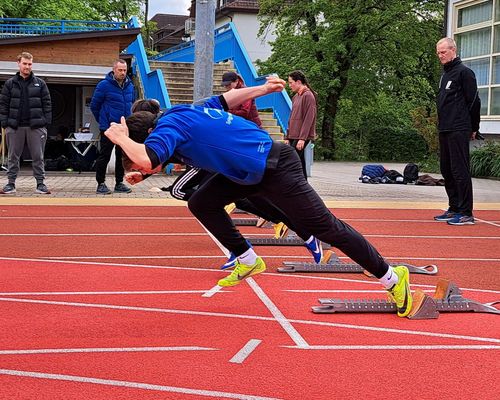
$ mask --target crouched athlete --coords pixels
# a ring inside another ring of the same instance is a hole
[[[337,248],[380,280],[395,302],[400,317],[408,316],[412,306],[408,269],[404,266],[391,267],[368,241],[352,227],[333,215],[304,177],[300,160],[293,148],[272,140],[266,132],[247,120],[231,114],[226,111],[235,105],[266,94],[283,90],[285,82],[277,77],[269,77],[265,84],[227,92],[220,96],[213,96],[200,105],[178,105],[165,112],[143,144],[135,142],[129,138],[125,118],[110,127],[105,134],[113,142],[121,147],[129,159],[126,169],[148,174],[159,172],[163,163],[173,156],[190,165],[217,173],[193,194],[188,202],[188,207],[193,214],[223,245],[237,256],[238,262],[232,273],[217,282],[221,286],[234,286],[246,278],[265,271],[266,265],[237,229],[224,209],[225,205],[250,196],[260,196],[267,199],[284,213],[295,227]]]

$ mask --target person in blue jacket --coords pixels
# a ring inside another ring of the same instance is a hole
[[[95,118],[98,123],[101,134],[100,143],[100,150],[96,162],[96,166],[97,194],[111,194],[111,190],[107,186],[105,182],[107,166],[111,157],[112,151],[115,146],[103,133],[109,128],[111,123],[115,122],[119,122],[121,117],[130,115],[135,96],[135,92],[133,84],[131,80],[127,75],[127,62],[121,59],[117,59],[113,64],[113,69],[97,85],[92,98],[90,106],[92,112]],[[122,157],[122,151],[118,145],[115,149],[115,184],[114,191],[120,193],[128,193],[132,190],[123,183],[124,171],[121,159]]]
[[[224,206],[240,199],[255,196],[266,198],[281,210],[296,227],[322,241],[338,248],[353,260],[379,279],[397,305],[398,315],[404,317],[410,313],[412,306],[408,269],[404,266],[391,267],[370,243],[356,230],[333,215],[304,177],[300,160],[295,150],[289,146],[272,140],[267,132],[251,122],[227,112],[232,107],[254,98],[274,92],[282,91],[286,82],[272,75],[263,85],[239,89],[206,99],[202,105],[178,105],[165,112],[143,144],[135,142],[129,137],[126,119],[122,117],[120,123],[113,123],[105,133],[108,138],[123,149],[125,170],[149,174],[159,172],[163,163],[173,156],[188,164],[217,173],[195,192],[188,201],[188,207],[193,214],[222,245],[237,256],[237,265],[229,275],[218,281],[218,285],[225,287],[239,284],[246,278],[260,273],[266,270],[265,262],[259,257],[234,225]]]

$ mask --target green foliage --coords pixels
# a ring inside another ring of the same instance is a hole
[[[269,59],[259,64],[260,72],[265,73],[275,72],[286,77],[291,70],[300,69],[304,71],[314,89],[318,94],[318,134],[317,153],[321,157],[351,158],[358,159],[367,155],[366,131],[359,117],[348,118],[340,115],[348,109],[356,115],[370,105],[382,94],[392,97],[395,103],[402,103],[405,111],[404,124],[405,130],[410,137],[426,137],[429,149],[433,148],[429,124],[420,119],[418,126],[412,126],[412,109],[432,110],[440,69],[434,53],[435,44],[441,35],[444,0],[417,1],[413,0],[316,0],[295,0],[284,2],[280,0],[260,0],[261,31],[266,30],[273,23],[276,27],[277,39],[272,43],[273,53]],[[346,124],[346,119],[352,119],[354,123]],[[403,130],[396,127],[392,134]],[[432,115],[429,110],[422,115]],[[355,127],[364,130],[356,132]]]
[[[472,176],[477,177],[493,177],[500,178],[500,143],[496,142],[486,142],[483,146],[471,152],[471,168]]]
[[[417,107],[410,112],[414,127],[425,140],[430,154],[437,155],[439,150],[439,136],[437,128],[437,113],[435,107],[433,109],[430,113],[423,107]]]
[[[14,18],[60,19],[71,20],[123,21],[128,21],[132,15],[141,16],[141,8],[146,0],[110,0],[106,1],[98,0],[89,0],[85,1],[75,0],[2,0],[0,3],[0,16]]]
[[[372,102],[356,112],[351,108],[352,104],[345,102],[338,116],[337,133],[337,158],[342,159],[356,160],[416,162],[424,158],[427,153],[427,145],[424,139],[414,127],[410,115],[411,102],[401,103],[394,98],[381,93]],[[355,114],[355,118],[351,117]]]
[[[420,171],[428,173],[434,173],[438,174],[440,173],[440,169],[439,156],[435,153],[429,153],[424,156],[424,158],[420,159],[417,164],[419,165],[419,167]]]

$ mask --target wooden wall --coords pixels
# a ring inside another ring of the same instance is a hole
[[[39,42],[10,44],[0,46],[0,61],[17,61],[17,57],[23,50],[33,54],[35,64],[40,63],[70,64],[83,65],[111,66],[114,60],[118,59],[120,52],[120,44],[115,37],[107,38],[102,37],[95,39],[84,39],[64,40]]]

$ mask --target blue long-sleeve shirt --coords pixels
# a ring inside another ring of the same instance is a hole
[[[231,180],[237,183],[247,185],[257,184],[261,181],[266,168],[266,163],[273,141],[267,132],[259,128],[253,123],[225,111],[218,96],[213,96],[205,101],[204,105],[181,105],[173,107],[162,115],[156,127],[145,142],[147,151],[152,151],[157,155],[159,165],[174,156],[187,164],[213,172],[221,173]]]

